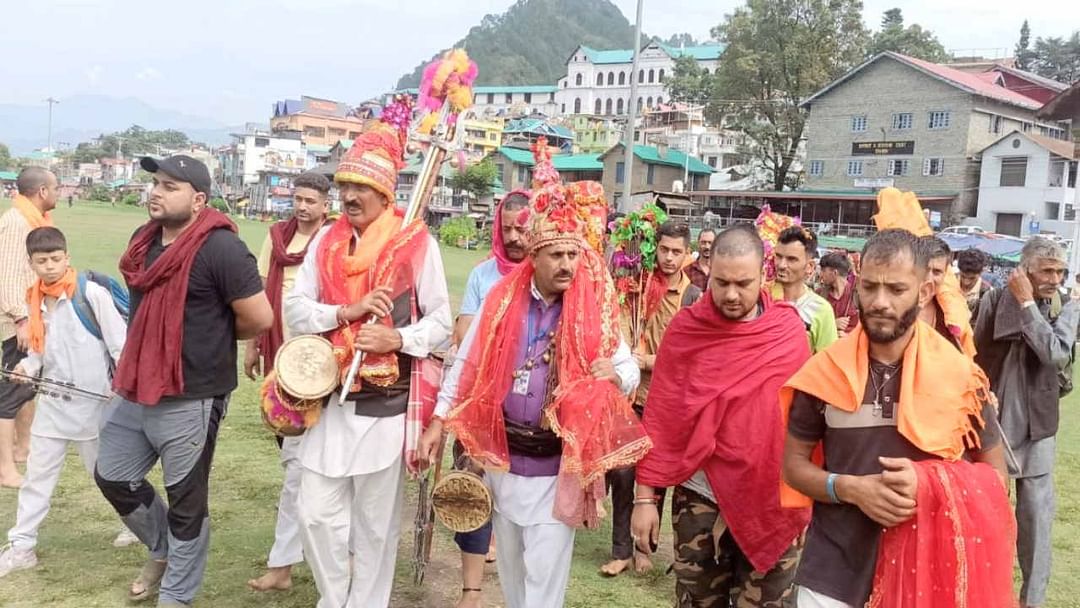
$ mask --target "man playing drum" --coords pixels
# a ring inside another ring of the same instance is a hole
[[[407,225],[394,206],[396,178],[402,163],[403,136],[385,123],[375,123],[358,138],[340,162],[335,178],[345,213],[336,221],[322,228],[311,243],[283,308],[291,334],[323,334],[331,341],[344,378],[356,351],[364,352],[364,361],[343,403],[335,390],[318,422],[306,432],[299,453],[301,472],[298,511],[305,558],[310,565],[320,596],[317,608],[374,607],[389,605],[399,533],[405,471],[416,444],[406,438],[419,437],[417,403],[411,392],[419,388],[410,380],[414,366],[450,337],[451,315],[442,260],[436,243],[419,219]]]

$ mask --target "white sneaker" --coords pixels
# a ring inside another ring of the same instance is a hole
[[[137,536],[125,527],[117,536],[112,543],[113,547],[120,548],[126,547],[140,542]]]
[[[38,561],[36,554],[32,549],[28,550],[19,550],[9,543],[0,548],[0,578],[16,571],[33,568],[37,565]]]

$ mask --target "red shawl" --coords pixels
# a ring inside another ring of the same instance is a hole
[[[284,340],[282,321],[283,278],[285,268],[301,265],[311,242],[311,238],[303,249],[296,253],[288,253],[286,249],[297,233],[299,221],[293,216],[290,220],[274,223],[268,231],[272,246],[270,264],[266,281],[266,294],[272,307],[275,320],[270,329],[258,338],[258,350],[264,361],[264,368],[267,374],[272,369],[276,353]]]
[[[989,465],[958,461],[928,460],[914,463],[918,474],[917,511],[915,518],[884,532],[878,553],[873,589],[867,608],[1011,608],[1016,605],[1012,581],[1017,527],[1000,475]]]
[[[578,268],[569,289],[563,294],[561,319],[555,336],[555,359],[553,367],[559,381],[550,404],[545,407],[545,420],[564,442],[553,516],[573,527],[598,525],[597,501],[604,498],[604,474],[611,469],[630,465],[641,458],[651,444],[624,394],[610,382],[593,379],[590,369],[593,360],[612,357],[620,342],[617,297],[600,255],[583,245]],[[464,360],[458,390],[446,422],[471,457],[492,470],[509,470],[509,453],[503,415],[503,403],[509,391],[531,295],[533,264],[528,258],[492,288],[475,323],[479,323],[469,352]]]
[[[162,397],[182,395],[184,391],[183,364],[183,313],[191,267],[200,248],[214,230],[225,229],[236,232],[237,228],[228,217],[208,206],[199,212],[194,222],[179,235],[149,267],[145,265],[148,251],[162,229],[160,223],[152,221],[143,226],[136,234],[119,262],[119,268],[130,288],[142,292],[142,299],[130,324],[128,335],[113,381],[113,389],[127,400],[146,405],[156,405]]]
[[[782,509],[778,495],[785,433],[778,405],[778,390],[810,356],[805,327],[794,308],[786,303],[774,303],[765,291],[761,294],[764,312],[752,321],[731,321],[722,316],[708,296],[678,313],[670,324],[661,343],[642,421],[655,447],[637,464],[637,481],[659,488],[679,485],[703,468],[723,517],[738,544],[758,572],[768,571],[810,522],[810,509]]]
[[[502,212],[507,199],[515,195],[524,195],[527,199],[530,195],[529,190],[515,189],[504,196],[500,201],[494,213],[494,220],[492,230],[492,255],[495,259],[499,273],[505,277],[520,263],[513,260],[507,255],[503,241],[502,232]],[[523,224],[529,213],[528,209],[523,208],[519,217],[518,222]]]

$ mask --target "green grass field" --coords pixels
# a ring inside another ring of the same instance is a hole
[[[296,569],[292,591],[260,595],[246,589],[246,580],[260,573],[272,540],[281,472],[273,439],[260,422],[254,384],[242,378],[221,431],[211,481],[212,547],[203,590],[196,604],[201,607],[254,607],[307,608],[314,605],[317,597],[309,571],[303,566]],[[109,544],[119,529],[119,521],[71,453],[52,502],[52,510],[42,528],[38,547],[39,567],[0,579],[0,605],[13,608],[69,608],[125,606],[125,590],[146,556],[142,546],[115,549]],[[596,568],[608,558],[610,527],[578,533],[567,606],[643,608],[672,605],[674,578],[664,575],[668,559],[662,557],[650,575],[603,579]],[[1080,607],[1070,582],[1080,579],[1080,486],[1073,481],[1080,472],[1080,396],[1074,394],[1064,403],[1058,466],[1058,519],[1055,529],[1054,571],[1048,608]],[[135,227],[145,220],[145,210],[88,204],[56,210],[56,224],[68,234],[73,265],[117,275],[116,263]],[[456,549],[445,530],[438,531],[427,583],[420,588],[411,585],[412,507],[416,498],[410,486],[408,510],[404,516],[393,607],[451,607],[460,590]],[[484,254],[445,247],[442,252],[455,310],[469,270]],[[0,531],[14,523],[17,491],[0,489]],[[258,250],[268,225],[241,220],[239,232],[252,250]],[[487,606],[503,606],[493,566],[484,583]],[[662,552],[670,557],[670,541],[664,540]]]

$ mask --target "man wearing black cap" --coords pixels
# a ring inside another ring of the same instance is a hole
[[[150,221],[135,233],[119,265],[131,292],[129,334],[112,382],[116,397],[100,435],[100,448],[95,477],[99,487],[127,525],[149,549],[150,557],[129,590],[129,600],[146,600],[160,585],[159,606],[188,606],[201,585],[209,541],[208,480],[219,424],[237,382],[237,340],[252,338],[269,328],[274,318],[253,256],[237,235],[235,225],[224,215],[207,205],[212,181],[205,165],[189,156],[179,155],[160,160],[142,158],[141,167],[154,175],[148,206]],[[161,459],[168,509],[144,476]]]

